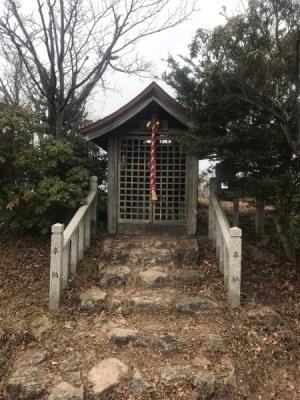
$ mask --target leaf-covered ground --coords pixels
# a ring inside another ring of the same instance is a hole
[[[266,235],[261,239],[255,238],[253,209],[245,203],[242,207],[241,224],[243,231],[243,260],[242,307],[238,310],[231,310],[227,307],[224,286],[216,265],[214,255],[204,239],[200,240],[200,266],[206,276],[206,283],[187,290],[194,293],[199,291],[224,305],[224,312],[213,322],[225,340],[226,354],[235,362],[237,377],[237,393],[232,393],[225,399],[256,399],[269,400],[274,399],[287,400],[300,399],[300,288],[294,269],[284,261],[277,239],[270,234],[274,228],[267,220]],[[62,306],[58,312],[50,314],[47,307],[48,297],[49,265],[49,238],[29,237],[23,238],[1,237],[0,242],[0,398],[4,396],[4,387],[16,359],[24,350],[32,348],[46,348],[50,355],[47,366],[50,372],[65,374],[76,380],[76,362],[89,368],[95,358],[118,355],[118,351],[114,351],[104,342],[95,325],[95,317],[83,314],[79,309],[78,295],[81,289],[90,287],[96,281],[98,264],[101,257],[101,234],[81,266],[77,276],[64,296]],[[282,316],[283,324],[273,330],[267,330],[248,318],[247,312],[259,305],[269,305]],[[33,320],[46,314],[54,325],[39,339],[33,335],[31,325]],[[159,386],[155,397],[136,397],[136,399],[190,399],[190,394],[181,390],[165,394]],[[199,207],[199,237],[205,235],[207,230],[207,206],[203,202]],[[148,317],[141,313],[134,321],[127,315],[127,323],[146,324]],[[125,361],[132,357],[138,357],[138,349],[129,349],[122,352],[122,357]],[[168,355],[160,354],[154,355],[150,348],[148,356],[155,365],[155,358],[159,362]],[[125,396],[126,391],[112,395],[114,399],[134,398]],[[197,354],[197,346],[193,349],[191,337],[188,355]],[[109,315],[102,315],[100,323],[109,318]],[[229,204],[224,204],[229,216],[230,212]],[[174,326],[176,331],[176,322],[169,320]],[[143,358],[148,350],[143,349]],[[210,354],[210,359],[214,360],[214,354]],[[152,324],[157,322],[153,316]],[[187,331],[187,337],[193,333]],[[191,322],[187,317],[186,324]],[[73,362],[74,368],[69,367]]]

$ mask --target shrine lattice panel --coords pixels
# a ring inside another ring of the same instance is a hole
[[[186,157],[181,151],[180,147],[169,140],[162,139],[157,141],[156,150],[156,171],[155,169],[156,191],[158,199],[152,206],[150,198],[149,179],[149,170],[150,140],[143,138],[122,138],[120,141],[119,188],[119,220],[129,222],[129,221],[162,222],[184,222],[186,218]]]

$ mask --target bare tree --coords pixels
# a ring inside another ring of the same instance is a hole
[[[299,28],[297,33],[298,35],[296,45],[296,88],[297,98],[296,103],[297,123],[297,127],[298,131],[297,140],[295,144],[295,147],[299,149],[299,154],[300,152],[300,30]]]
[[[48,122],[50,132],[57,136],[62,135],[64,129],[67,129],[71,121],[84,104],[92,91],[98,84],[103,84],[108,69],[131,73],[139,73],[147,68],[145,61],[137,55],[134,50],[136,44],[145,37],[174,27],[189,17],[195,9],[197,0],[184,0],[174,5],[172,0],[103,0],[99,1],[87,0],[35,0],[35,7],[28,15],[16,0],[5,0],[4,9],[0,18],[0,34],[5,43],[15,49],[25,70],[31,85],[35,88],[45,103],[48,110]]]
[[[18,106],[22,103],[23,91],[25,80],[25,72],[23,63],[16,51],[13,51],[5,45],[2,41],[0,44],[1,52],[0,50],[1,58],[0,89],[0,98],[1,102],[9,106]]]

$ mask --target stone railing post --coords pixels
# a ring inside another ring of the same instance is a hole
[[[228,292],[228,283],[229,263],[228,250],[225,240],[223,244],[224,264],[224,281],[225,287],[227,290]]]
[[[93,239],[96,235],[97,227],[97,204],[98,196],[96,195],[95,199],[92,205],[91,206],[91,235]],[[97,194],[98,188],[98,177],[96,176],[92,176],[90,179],[90,191],[96,192]]]
[[[53,224],[52,227],[51,245],[50,268],[50,278],[49,301],[49,309],[53,310],[58,308],[60,303],[62,288],[62,277],[63,261],[63,257],[64,235],[63,237],[64,229],[64,224]]]
[[[241,276],[241,240],[242,232],[240,228],[234,227],[230,229],[230,236],[228,268],[228,295],[229,303],[231,307],[236,308],[240,306],[240,298]]]

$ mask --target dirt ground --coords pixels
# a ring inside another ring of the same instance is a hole
[[[203,320],[204,317],[183,317],[184,325],[176,328],[177,321],[166,315],[165,323],[186,333],[189,344],[187,352],[175,356],[183,361],[187,361],[197,353],[197,340],[193,341],[193,333],[189,328],[189,324],[196,325],[190,318],[197,318],[199,329],[204,322],[213,324],[218,332],[225,338],[226,353],[235,362],[237,377],[237,390],[221,400],[231,399],[294,400],[300,399],[300,287],[293,267],[284,261],[277,238],[269,233],[274,230],[268,218],[266,224],[266,235],[258,240],[254,234],[254,209],[246,202],[241,207],[241,227],[243,231],[242,307],[238,310],[232,310],[227,307],[226,298],[222,277],[218,271],[213,253],[204,237],[207,231],[207,203],[202,201],[199,205],[198,235],[200,246],[200,259],[199,264],[206,276],[206,283],[187,289],[192,293],[202,293],[224,305],[221,315],[209,321]],[[76,383],[77,376],[75,372],[78,364],[86,364],[86,370],[98,359],[119,354],[117,350],[109,349],[98,332],[94,316],[82,314],[79,308],[78,293],[84,288],[90,287],[97,279],[97,268],[101,254],[101,245],[104,234],[100,234],[99,240],[95,241],[85,260],[80,265],[78,274],[65,294],[60,310],[50,314],[48,310],[49,256],[49,238],[32,237],[20,238],[5,237],[0,238],[0,398],[4,398],[4,387],[14,362],[20,353],[29,348],[46,348],[51,355],[47,361],[47,367],[50,371]],[[121,357],[125,361],[134,359],[145,374],[150,374],[166,358],[165,354],[146,349],[147,342],[145,337],[145,343],[135,349],[124,350]],[[266,330],[247,318],[247,311],[259,305],[270,306],[281,315],[284,323],[274,330]],[[34,319],[47,314],[53,322],[53,327],[39,339],[33,335],[30,326]],[[186,392],[166,392],[158,385],[156,394],[150,399],[191,399]],[[136,316],[126,315],[126,324],[133,326],[147,326],[150,317],[141,313],[138,321]],[[136,399],[124,395],[125,391],[112,395],[112,399]],[[149,328],[149,335],[154,325],[159,323],[153,314]],[[111,317],[103,313],[99,318],[100,324]],[[227,214],[231,217],[230,204],[224,204]],[[213,361],[214,354],[207,353]],[[143,358],[138,357],[142,348]],[[113,318],[123,318],[120,314]]]

